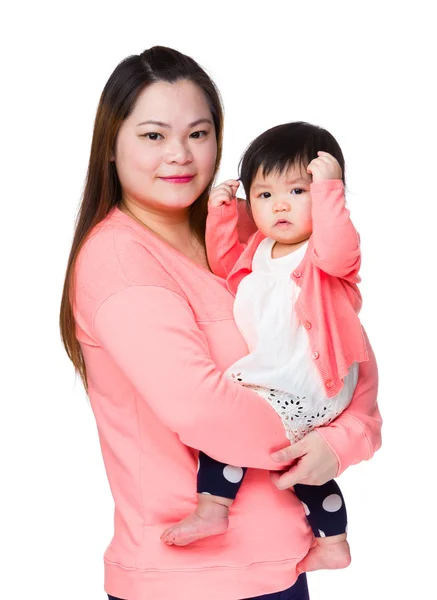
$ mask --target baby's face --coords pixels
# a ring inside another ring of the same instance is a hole
[[[304,168],[298,165],[290,167],[286,172],[279,175],[276,171],[264,177],[260,168],[253,181],[250,190],[250,204],[254,220],[259,230],[267,237],[284,244],[295,244],[307,240],[312,232],[312,216],[310,186],[312,182],[312,176],[306,172]]]

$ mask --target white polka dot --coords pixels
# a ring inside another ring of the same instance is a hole
[[[240,467],[230,466],[232,465],[228,465],[223,469],[223,474],[226,480],[232,483],[238,483],[242,480],[244,473],[243,469]]]
[[[201,492],[202,495],[212,495],[208,492]]]
[[[327,496],[323,502],[322,505],[324,509],[328,512],[334,512],[338,511],[341,507],[343,503],[341,497],[337,494],[332,494],[328,496]]]
[[[310,515],[310,511],[307,505],[303,502],[302,503],[304,510],[306,516],[309,516]]]
[[[324,538],[325,537],[326,537],[325,533],[319,529],[318,532],[319,530],[320,537]]]

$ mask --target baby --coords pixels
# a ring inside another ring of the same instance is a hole
[[[235,321],[247,344],[249,353],[227,369],[226,376],[258,393],[281,417],[288,438],[292,444],[316,428],[328,425],[350,404],[358,378],[359,363],[368,359],[362,328],[358,316],[362,298],[357,287],[361,258],[359,236],[351,221],[344,194],[344,158],[339,145],[330,132],[302,121],[277,126],[263,133],[250,144],[241,161],[241,179],[246,193],[248,208],[258,229],[246,245],[237,240],[237,192],[239,180],[229,180],[215,188],[210,194],[206,241],[209,263],[214,273],[227,279],[228,288],[235,296],[234,313]],[[203,537],[224,533],[228,526],[228,512],[244,479],[245,469],[220,463],[199,452],[198,505],[196,511],[164,532],[162,538],[167,544],[185,545]],[[301,501],[316,541],[305,562],[305,569],[342,568],[350,563],[349,545],[346,538],[347,518],[343,496],[336,482],[332,480],[321,486],[295,485],[294,492]]]

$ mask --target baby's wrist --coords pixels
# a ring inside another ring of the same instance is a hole
[[[220,214],[224,211],[228,211],[231,213],[235,210],[236,204],[236,199],[232,199],[234,200],[228,201],[229,202],[224,201],[218,204],[216,203],[209,203],[208,206],[208,211],[214,213]],[[228,214],[227,212],[224,214]]]

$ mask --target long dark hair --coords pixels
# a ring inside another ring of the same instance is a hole
[[[317,151],[325,151],[335,157],[341,166],[343,183],[345,183],[345,160],[341,149],[335,138],[326,130],[318,126],[303,122],[292,122],[276,126],[266,131],[253,140],[246,150],[240,162],[240,176],[249,206],[251,184],[260,168],[264,177],[272,172],[283,173],[292,166],[300,166],[306,168],[313,159],[317,157]]]
[[[190,207],[189,217],[191,229],[203,244],[204,243],[208,196],[221,159],[223,130],[223,110],[219,93],[213,81],[195,60],[173,49],[159,46],[155,46],[138,55],[128,57],[119,64],[108,79],[101,96],[96,115],[86,182],[76,224],[72,246],[67,266],[60,311],[60,323],[61,337],[67,353],[87,389],[86,369],[79,342],[76,337],[74,316],[72,307],[74,266],[79,251],[91,230],[108,215],[112,208],[122,201],[122,192],[115,165],[111,158],[113,154],[116,138],[122,123],[131,113],[141,92],[153,83],[161,81],[171,83],[183,80],[191,81],[203,91],[212,114],[217,142],[217,157],[214,173],[208,186],[196,201]]]

